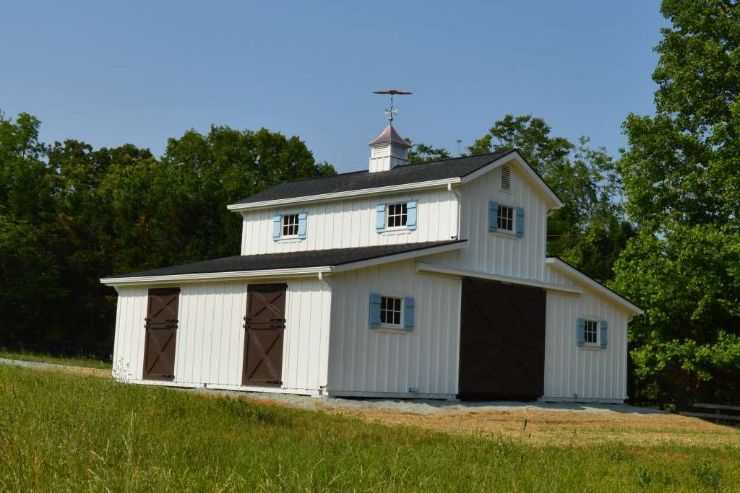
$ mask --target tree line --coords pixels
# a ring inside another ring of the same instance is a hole
[[[555,135],[545,120],[529,115],[505,115],[465,150],[476,155],[516,147],[562,199],[564,206],[548,218],[548,255],[556,255],[641,306],[646,312],[630,324],[630,394],[636,402],[671,405],[702,401],[740,402],[740,99],[740,6],[732,0],[663,0],[660,10],[669,22],[656,49],[660,59],[652,77],[657,84],[654,115],[627,115],[622,127],[629,143],[615,158],[583,137],[574,142]],[[0,114],[0,345],[52,343],[70,344],[88,351],[111,351],[116,293],[97,282],[104,275],[238,254],[241,222],[224,206],[285,180],[335,174],[331,164],[316,161],[302,140],[264,129],[252,131],[213,125],[206,135],[189,129],[181,137],[169,139],[162,157],[132,145],[97,149],[77,139],[49,144],[39,141],[39,119],[24,113],[13,119]],[[411,150],[412,164],[450,157],[450,151],[417,142]]]
[[[105,275],[239,254],[241,220],[224,206],[285,180],[335,174],[333,166],[317,162],[301,140],[263,129],[256,131],[235,130],[225,126],[213,126],[206,135],[189,129],[182,137],[169,139],[163,155],[157,159],[150,151],[128,144],[114,148],[95,149],[82,141],[70,140],[46,144],[39,141],[39,119],[24,113],[13,120],[0,115],[0,343],[9,346],[21,344],[31,349],[70,347],[87,352],[110,353],[115,315],[115,292],[98,282]]]

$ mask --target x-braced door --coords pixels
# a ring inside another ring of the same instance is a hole
[[[148,295],[148,303],[147,316],[145,320],[145,348],[143,378],[153,380],[173,380],[178,319],[179,288],[168,288],[164,289],[150,289]]]
[[[285,329],[285,302],[287,284],[266,284],[264,285],[249,285],[247,295],[247,313],[245,317],[245,347],[242,384],[246,385],[269,386],[280,386],[282,382],[282,371],[283,337]]]

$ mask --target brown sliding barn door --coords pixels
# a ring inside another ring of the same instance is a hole
[[[143,378],[154,380],[174,380],[174,370],[176,339],[178,320],[179,288],[169,288],[165,289],[149,289],[148,304],[145,333],[145,348]]]
[[[245,345],[242,385],[277,386],[282,385],[282,370],[283,336],[285,328],[285,305],[287,284],[266,284],[264,285],[249,285],[247,297],[247,313],[245,319]]]
[[[459,390],[462,399],[500,399],[531,400],[543,396],[544,380],[546,293],[539,289],[474,279],[463,279],[461,321]]]

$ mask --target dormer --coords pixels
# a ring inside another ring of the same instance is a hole
[[[398,166],[408,164],[408,153],[411,146],[409,142],[401,136],[391,124],[384,129],[379,136],[369,143],[371,151],[369,162],[369,173],[388,171]]]

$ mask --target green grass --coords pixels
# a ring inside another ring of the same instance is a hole
[[[586,447],[535,447],[494,436],[449,435],[415,428],[393,427],[367,423],[351,417],[258,404],[242,398],[217,398],[174,389],[118,384],[108,379],[12,367],[0,367],[0,491],[325,491],[630,491],[738,491],[740,487],[740,450],[736,447],[707,448],[669,445],[639,447],[614,444]]]
[[[4,348],[0,348],[0,358],[28,361],[42,362],[70,366],[76,366],[101,369],[112,369],[112,363],[89,357],[65,357],[55,356],[48,354],[37,353],[22,351],[10,351]]]

